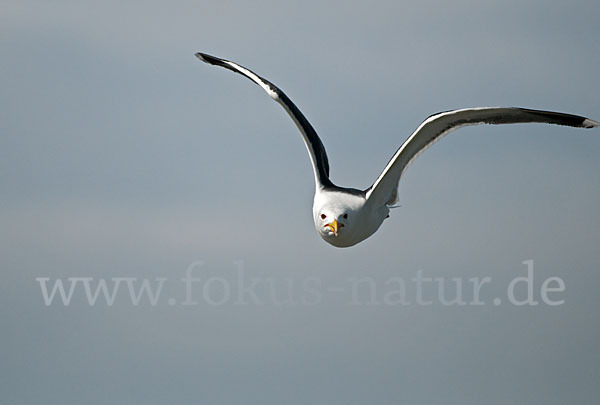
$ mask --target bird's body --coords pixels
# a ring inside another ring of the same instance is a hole
[[[555,124],[583,128],[598,127],[600,123],[580,116],[562,113],[510,107],[481,107],[456,110],[435,114],[426,119],[398,149],[375,182],[367,190],[361,190],[339,187],[333,184],[329,178],[329,166],[325,149],[315,130],[301,112],[280,89],[268,81],[236,63],[197,52],[196,57],[207,63],[223,67],[245,76],[260,86],[287,111],[300,131],[308,151],[312,163],[316,188],[313,206],[313,217],[316,230],[325,241],[336,247],[349,247],[363,241],[377,231],[383,222],[389,215],[390,207],[397,201],[399,180],[406,167],[421,153],[449,132],[464,126],[483,124],[504,124],[533,122]]]

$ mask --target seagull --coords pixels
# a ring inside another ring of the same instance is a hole
[[[563,113],[512,107],[479,107],[459,109],[437,113],[425,119],[397,150],[373,184],[365,190],[335,186],[329,178],[329,163],[323,143],[310,123],[285,93],[272,83],[237,63],[202,53],[196,53],[195,56],[205,63],[225,68],[246,77],[258,85],[287,112],[299,130],[309,154],[313,169],[315,182],[315,192],[313,206],[313,221],[318,234],[326,242],[336,247],[350,247],[368,238],[376,232],[397,202],[399,181],[406,168],[425,150],[448,133],[461,127],[482,124],[544,123],[583,128],[591,128],[600,126],[599,122],[580,116]]]

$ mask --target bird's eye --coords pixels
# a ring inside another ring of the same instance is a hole
[[[321,219],[326,219],[326,215],[325,214],[321,214],[320,218],[321,216]]]
[[[342,217],[345,219],[349,218],[348,217],[348,215],[346,212],[345,215],[344,213]]]

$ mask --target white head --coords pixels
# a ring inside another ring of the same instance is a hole
[[[316,230],[322,239],[334,246],[339,247],[346,247],[354,245],[363,239],[363,230],[364,214],[362,209],[365,203],[365,198],[361,195],[355,195],[343,192],[335,191],[321,191],[316,194],[313,209],[313,217]]]
[[[384,205],[379,207],[368,204],[364,194],[354,192],[348,189],[341,191],[318,190],[315,196],[313,208],[313,217],[316,230],[323,240],[336,247],[347,247],[352,246],[367,238],[375,232],[389,213],[388,207]]]
[[[314,219],[315,227],[322,238],[329,243],[337,247],[349,246],[348,242],[352,235],[353,221],[353,212],[347,207],[334,206],[330,207],[325,206],[316,212],[316,215]]]

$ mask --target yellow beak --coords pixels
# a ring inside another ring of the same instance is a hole
[[[325,227],[327,227],[333,232],[336,237],[338,236],[338,223],[337,219],[334,219],[334,221],[330,223],[325,225]]]

